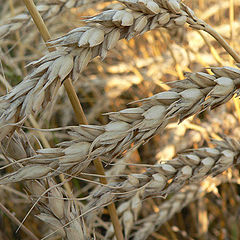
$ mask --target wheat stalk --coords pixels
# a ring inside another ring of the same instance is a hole
[[[70,78],[66,78],[63,84],[64,84],[65,90],[66,90],[74,111],[79,123],[89,124],[88,123],[86,117],[84,113],[80,102],[73,86]],[[25,4],[29,11],[35,23],[45,42],[50,39],[50,35],[42,19],[33,2],[34,1],[28,0],[24,0]],[[113,203],[109,203],[108,208],[111,219],[115,229],[115,233],[116,237],[118,240],[122,240],[123,238],[121,226],[118,219],[116,211],[115,206]],[[103,175],[105,174],[104,169],[102,163],[100,159],[95,159],[93,162],[96,168],[98,174]],[[107,184],[107,182],[106,178],[102,177],[100,177],[100,182],[103,184]],[[56,48],[52,47],[54,48],[49,49],[49,51],[56,51]]]

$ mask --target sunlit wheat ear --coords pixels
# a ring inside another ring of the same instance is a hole
[[[171,193],[176,193],[185,185],[191,183],[198,183],[208,176],[216,176],[235,164],[240,164],[240,143],[227,137],[226,141],[216,141],[216,148],[201,148],[191,151],[189,150],[185,153],[179,154],[177,158],[149,167],[143,174],[130,174],[125,181],[121,182],[112,183],[107,186],[102,187],[98,192],[93,195],[93,199],[89,206],[100,206],[106,197],[113,199],[121,199],[130,197],[136,193],[136,191],[140,190],[143,199],[147,197],[165,197]]]
[[[169,220],[177,213],[192,202],[202,197],[207,193],[215,190],[217,185],[219,185],[223,180],[219,178],[215,179],[210,178],[210,179],[205,180],[200,184],[191,184],[186,186],[180,191],[174,194],[169,198],[159,205],[158,213],[154,213],[142,219],[138,222],[136,217],[139,211],[142,207],[143,200],[139,197],[139,191],[135,196],[129,200],[125,200],[118,208],[118,213],[122,220],[123,224],[126,228],[126,231],[130,232],[130,236],[134,236],[134,240],[146,240],[152,233],[156,231],[165,223]],[[113,239],[114,233],[113,226],[111,225],[106,234],[104,240]]]
[[[37,112],[42,108],[44,109],[47,104],[52,101],[52,96],[56,95],[58,89],[63,81],[70,75],[74,80],[78,79],[79,75],[92,59],[99,56],[104,60],[109,50],[113,48],[120,39],[130,39],[146,32],[150,30],[162,27],[170,29],[181,27],[187,22],[193,27],[198,29],[209,30],[209,27],[202,21],[198,19],[188,7],[176,0],[166,1],[120,1],[130,9],[122,10],[111,10],[105,11],[96,16],[86,19],[86,26],[74,29],[65,35],[49,42],[49,45],[65,47],[48,54],[39,60],[32,63],[33,71],[29,76],[8,94],[0,98],[0,127],[4,129],[0,136],[0,140],[4,138],[13,128],[6,124],[24,120],[32,111]],[[183,93],[186,95],[202,95],[196,89],[194,93],[189,92]],[[221,82],[219,85],[229,84]],[[229,50],[229,45],[226,49]]]
[[[6,124],[16,122],[26,118],[32,112],[38,112],[41,108],[44,109],[48,103],[52,101],[52,96],[56,95],[58,89],[60,85],[69,74],[75,79],[77,79],[81,71],[86,67],[90,60],[97,56],[105,57],[108,51],[115,46],[119,39],[132,37],[140,34],[147,23],[147,18],[133,12],[131,13],[124,10],[110,10],[87,20],[88,24],[84,27],[78,28],[73,30],[66,35],[50,42],[51,44],[67,47],[62,49],[48,54],[39,60],[35,61],[30,64],[34,68],[32,73],[28,76],[16,87],[8,94],[0,98],[0,126],[2,129],[0,136],[0,141],[14,128]],[[132,30],[128,27],[132,26]],[[98,24],[100,20],[101,25]]]
[[[73,127],[69,134],[77,138],[73,141],[60,143],[58,148],[54,148],[39,150],[34,160],[30,160],[28,165],[18,171],[18,173],[14,173],[1,179],[0,183],[24,180],[24,177],[37,179],[46,176],[57,175],[61,172],[71,171],[73,174],[84,170],[94,158],[102,157],[106,160],[111,160],[117,156],[121,155],[124,151],[130,149],[132,144],[136,147],[147,141],[156,134],[161,133],[170,121],[177,120],[182,121],[188,117],[205,110],[214,108],[229,101],[235,93],[238,93],[240,70],[235,68],[227,67],[210,68],[214,72],[214,76],[200,72],[187,74],[186,80],[176,81],[170,84],[173,88],[169,91],[159,93],[150,97],[137,101],[142,103],[141,107],[124,109],[118,112],[108,113],[110,121],[107,125],[100,126],[88,125],[82,125],[78,127]],[[34,174],[28,176],[24,174],[27,168],[34,170]]]

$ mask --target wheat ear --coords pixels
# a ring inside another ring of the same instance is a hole
[[[188,151],[183,154],[179,154],[177,158],[149,167],[143,174],[130,174],[125,181],[112,183],[107,186],[102,187],[100,190],[93,195],[93,199],[87,209],[93,206],[100,206],[106,204],[106,199],[111,199],[111,201],[130,197],[137,192],[136,191],[141,190],[141,194],[143,199],[147,197],[165,197],[172,193],[177,193],[184,185],[194,183],[200,182],[205,178],[209,176],[216,176],[232,166],[240,163],[240,143],[228,137],[225,141],[215,141],[216,148],[200,148],[192,151]]]
[[[41,213],[35,217],[37,217],[48,225],[50,229],[54,231],[58,235],[62,238],[68,240],[74,240],[85,239],[83,240],[91,239],[88,231],[84,222],[83,218],[78,217],[80,213],[77,207],[73,201],[64,201],[63,189],[56,184],[53,179],[49,178],[47,180],[47,188],[43,181],[28,181],[25,183],[27,186],[29,191],[33,194],[31,197],[33,202],[38,201],[37,206]],[[42,197],[39,202],[38,196],[42,196],[47,191],[47,198]]]
[[[221,176],[217,178],[209,178],[203,181],[199,184],[191,184],[186,186],[178,192],[174,194],[168,199],[165,200],[158,208],[158,212],[137,221],[137,216],[139,211],[142,207],[142,201],[139,197],[140,191],[132,198],[130,202],[122,202],[118,208],[119,215],[122,215],[121,219],[129,234],[131,237],[126,239],[131,239],[132,236],[134,240],[144,240],[148,238],[152,233],[157,231],[161,226],[173,217],[176,213],[181,211],[181,210],[192,202],[203,197],[208,193],[215,190],[218,185],[222,183],[226,179]],[[114,232],[112,224],[106,233],[104,240],[114,239]],[[132,229],[137,229],[135,231]]]
[[[86,20],[87,25],[73,30],[64,36],[49,42],[51,46],[59,46],[66,47],[48,54],[39,60],[31,64],[34,68],[33,72],[25,78],[25,80],[21,83],[8,94],[0,98],[0,127],[4,128],[0,135],[0,140],[10,132],[13,128],[7,123],[22,122],[32,111],[37,112],[46,106],[56,94],[59,87],[67,78],[70,74],[74,80],[78,78],[79,74],[94,57],[98,56],[105,58],[108,51],[114,47],[121,38],[129,39],[150,30],[162,27],[168,28],[181,27],[187,22],[194,28],[205,30],[214,35],[230,54],[239,62],[238,56],[216,32],[213,33],[208,25],[196,17],[190,8],[176,0],[166,1],[160,0],[155,2],[153,1],[122,1],[130,10],[111,10],[105,11],[98,15],[90,18]]]
[[[56,233],[58,235],[62,238],[68,240],[90,239],[83,218],[77,218],[80,214],[78,209],[72,201],[64,201],[64,191],[59,184],[57,185],[55,181],[51,178],[43,180],[35,180],[25,181],[24,183],[28,190],[31,195],[29,196],[32,201],[36,205],[40,212],[37,217],[48,225],[50,229],[54,231],[57,230]],[[2,146],[6,155],[12,159],[16,161],[22,158],[31,157],[34,155],[34,151],[29,142],[28,138],[24,136],[14,133],[11,139],[6,138],[3,142]],[[21,169],[21,164],[15,168]],[[66,223],[68,225],[65,227]]]
[[[170,91],[162,92],[145,99],[139,100],[143,105],[136,108],[129,108],[117,112],[107,113],[111,121],[106,125],[102,126],[86,125],[82,125],[74,127],[68,127],[72,130],[68,133],[76,138],[75,140],[61,143],[58,148],[52,148],[39,150],[37,155],[34,157],[34,161],[30,159],[27,166],[21,169],[19,173],[12,173],[12,175],[2,178],[0,182],[11,182],[14,177],[16,182],[28,178],[32,178],[36,179],[44,176],[48,176],[53,174],[57,175],[61,172],[65,172],[71,169],[72,173],[80,172],[86,168],[91,161],[99,157],[109,161],[122,154],[125,150],[130,149],[132,143],[136,147],[145,142],[155,135],[162,132],[169,122],[177,120],[182,121],[186,118],[209,108],[212,109],[230,100],[235,93],[238,93],[240,72],[238,69],[229,67],[216,67],[210,69],[214,72],[214,76],[200,72],[187,74],[186,80],[176,81],[171,83],[172,88]],[[32,176],[26,177],[22,176],[21,171],[27,171],[28,167],[32,169],[36,168],[39,173]]]
[[[178,192],[172,196],[169,200],[167,200],[160,205],[158,212],[140,220],[141,223],[134,225],[138,225],[138,230],[133,233],[134,237],[133,240],[146,240],[152,233],[156,231],[166,222],[172,218],[175,214],[179,212],[185,207],[194,201],[201,198],[208,193],[216,189],[216,186],[220,185],[225,180],[219,177],[213,179],[209,178],[201,182],[201,184],[191,184],[183,188],[182,191]]]

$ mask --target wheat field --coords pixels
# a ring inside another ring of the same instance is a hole
[[[240,0],[215,1],[195,0],[121,0],[115,1],[77,0],[24,1],[8,0],[0,4],[0,173],[0,240],[16,239],[115,240],[142,240],[227,239],[240,240],[240,178],[239,174],[240,152],[240,54],[238,56],[240,27],[239,20]]]

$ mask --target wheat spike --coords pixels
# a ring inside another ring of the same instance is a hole
[[[42,221],[45,222],[53,232],[66,240],[78,240],[82,239],[86,240],[91,239],[83,219],[82,217],[78,217],[80,213],[74,202],[70,201],[64,201],[62,192],[64,192],[62,188],[57,186],[53,179],[49,178],[47,181],[48,183],[48,187],[51,189],[48,193],[49,200],[44,199],[38,203],[38,207],[41,213],[36,216],[38,218]],[[41,192],[37,193],[33,190],[39,185],[41,184],[42,191],[46,191],[47,189],[43,181],[31,181],[26,183],[30,192],[37,194],[31,198],[36,200],[36,196],[41,195]]]
[[[121,199],[130,197],[140,189],[142,198],[158,196],[156,197],[165,197],[172,193],[177,193],[184,185],[188,184],[201,182],[205,178],[209,176],[216,176],[232,166],[240,163],[239,153],[240,146],[238,141],[228,138],[224,141],[216,141],[217,148],[201,148],[181,154],[179,154],[177,158],[149,167],[143,174],[130,174],[125,181],[121,182],[112,183],[108,186],[103,187],[93,195],[93,199],[90,203],[87,209],[93,206],[101,206],[105,199],[105,195],[111,196],[111,199]]]
[[[144,218],[139,221],[134,217],[134,223],[130,227],[131,232],[130,237],[134,236],[133,240],[144,240],[148,238],[152,233],[157,231],[161,226],[173,217],[176,213],[181,211],[181,210],[192,202],[203,197],[208,193],[215,190],[216,186],[220,185],[224,181],[227,179],[222,176],[217,178],[209,178],[203,181],[199,184],[191,184],[186,186],[178,192],[172,195],[170,199],[166,199],[158,208],[158,212]],[[135,216],[134,210],[138,207],[142,208],[142,202],[140,198],[133,196],[137,201],[130,205],[134,201],[131,198],[131,202],[124,202],[119,206],[118,211],[120,216],[126,211],[130,212],[131,214]],[[111,225],[105,235],[105,240],[110,239],[114,239],[114,235],[113,226]],[[137,229],[135,231],[132,229]]]
[[[194,201],[201,198],[208,193],[216,189],[216,186],[220,185],[224,181],[227,179],[217,178],[214,179],[210,178],[201,182],[201,184],[191,184],[185,187],[179,192],[173,195],[170,199],[163,202],[159,207],[159,211],[149,216],[144,219],[141,219],[141,224],[138,224],[138,230],[132,234],[134,234],[134,240],[146,240],[151,234],[159,229],[162,225],[173,217],[176,213],[181,211],[185,207]]]
[[[66,171],[70,169],[72,173],[80,172],[86,168],[92,160],[98,157],[102,157],[107,160],[111,160],[120,155],[134,143],[136,147],[147,141],[156,134],[161,133],[171,120],[177,120],[182,121],[186,118],[209,108],[212,109],[230,100],[234,94],[238,91],[240,71],[237,69],[229,67],[216,67],[210,69],[214,72],[214,76],[202,72],[194,73],[189,73],[185,80],[172,82],[171,84],[173,88],[169,91],[159,93],[148,98],[137,101],[142,103],[142,106],[135,108],[129,108],[117,112],[107,113],[111,121],[106,125],[102,126],[86,125],[82,125],[74,127],[70,127],[71,130],[69,134],[75,136],[76,140],[60,144],[58,148],[39,150],[33,162],[20,170],[18,174],[24,176],[21,172],[25,171],[25,168],[29,168],[38,169],[39,175],[35,174],[35,178],[46,176]],[[14,172],[12,177],[15,178]]]
[[[129,39],[150,30],[162,27],[171,28],[183,26],[187,21],[190,25],[194,23],[194,27],[203,25],[202,21],[198,20],[190,9],[176,0],[166,1],[156,1],[158,2],[150,1],[146,2],[142,1],[121,1],[131,9],[125,10],[107,10],[96,16],[86,20],[86,26],[74,29],[64,36],[49,42],[50,45],[58,46],[62,46],[62,48],[46,55],[39,60],[35,61],[30,64],[34,68],[32,73],[28,76],[8,94],[0,98],[0,127],[4,126],[8,123],[13,123],[19,121],[23,121],[32,111],[37,112],[52,100],[52,96],[55,96],[60,85],[69,74],[75,80],[91,60],[97,56],[105,58],[109,50],[113,48],[120,39]],[[8,125],[0,135],[0,140],[10,132],[12,128]]]

